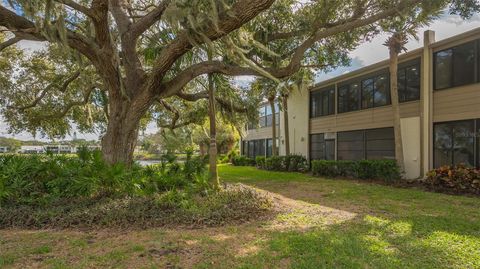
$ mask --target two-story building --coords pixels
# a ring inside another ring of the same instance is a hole
[[[407,178],[419,178],[432,168],[447,164],[465,163],[470,166],[480,166],[480,28],[435,43],[435,33],[431,31],[424,32],[424,47],[400,55],[398,69],[398,88],[400,108],[403,146]],[[291,153],[302,154],[310,160],[319,159],[353,160],[368,159],[394,159],[395,154],[392,110],[389,85],[389,61],[385,60],[338,77],[316,84],[307,92],[292,92],[288,100],[288,114],[290,145]],[[245,146],[255,140],[271,138],[271,131],[262,127],[249,131],[242,141],[242,153],[249,156],[254,155],[245,153]],[[285,153],[283,113],[280,113],[279,138],[280,155]]]

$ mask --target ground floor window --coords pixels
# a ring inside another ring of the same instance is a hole
[[[479,154],[480,156],[479,148],[480,120],[466,120],[460,121],[438,123],[434,124],[434,166],[439,167],[443,165],[453,165],[462,163],[471,167],[475,166],[480,167]]]
[[[382,128],[378,129],[374,129],[339,132],[337,134],[337,156],[338,160],[351,160],[374,159],[394,159],[395,155],[394,133],[393,128]]]
[[[324,138],[324,134],[320,134],[314,134],[310,135],[310,159],[313,160],[334,160],[335,158],[335,140],[333,139],[326,139]]]
[[[267,139],[266,142],[267,147],[266,152],[266,156],[268,157],[272,156],[273,140],[271,139]]]
[[[251,158],[255,158],[258,156],[265,156],[269,154],[271,155],[271,139],[258,139],[256,140],[242,141],[242,155]]]

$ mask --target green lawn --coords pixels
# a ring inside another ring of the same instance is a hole
[[[197,229],[154,229],[134,231],[40,231],[8,230],[0,231],[0,267],[13,268],[35,267],[48,268],[95,268],[104,267],[127,268],[480,268],[480,198],[453,196],[410,189],[402,189],[348,180],[336,180],[316,178],[301,174],[262,171],[251,167],[220,166],[219,170],[222,180],[229,182],[241,182],[272,193],[280,212],[270,220],[255,222],[237,226]]]

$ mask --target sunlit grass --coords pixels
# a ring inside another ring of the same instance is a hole
[[[218,167],[222,180],[229,182],[241,182],[270,192],[287,207],[271,219],[237,226],[199,229],[155,229],[132,231],[96,231],[90,232],[68,231],[0,231],[0,268],[23,268],[28,267],[55,268],[225,268],[409,268],[480,268],[480,198],[447,195],[412,189],[403,189],[351,180],[321,179],[298,173],[269,172],[250,167],[236,167],[224,165]]]

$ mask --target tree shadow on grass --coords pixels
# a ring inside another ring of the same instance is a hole
[[[282,261],[287,261],[290,268],[480,268],[480,215],[478,211],[480,199],[429,193],[420,193],[416,190],[410,194],[408,190],[400,190],[400,194],[394,194],[399,189],[373,186],[375,192],[364,186],[348,191],[357,191],[356,195],[349,194],[344,197],[332,195],[306,193],[294,189],[293,185],[286,183],[281,187],[270,184],[260,184],[252,183],[262,189],[295,201],[324,208],[331,208],[331,212],[339,211],[350,212],[353,217],[325,225],[314,224],[307,229],[300,230],[292,227],[279,231],[271,231],[269,238],[258,253],[242,258],[240,262],[247,268],[256,268],[258,260],[270,256],[275,257],[276,266],[281,267]],[[312,219],[299,217],[294,213],[289,217],[308,222]],[[322,216],[322,223],[329,218],[329,214]],[[314,190],[307,187],[307,192],[314,192]]]
[[[468,236],[463,236],[443,231],[433,231],[421,235],[416,231],[411,223],[400,221],[393,221],[369,215],[357,217],[349,221],[321,228],[313,228],[306,230],[271,231],[267,241],[263,243],[263,247],[255,254],[237,259],[240,268],[258,268],[266,257],[275,257],[269,264],[274,267],[303,268],[480,268],[480,241],[478,237]],[[284,261],[288,261],[288,266],[284,266]]]

